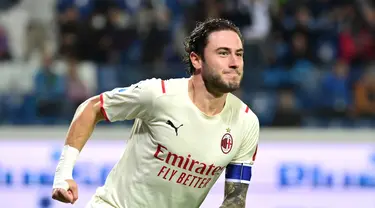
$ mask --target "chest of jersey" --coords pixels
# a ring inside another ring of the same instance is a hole
[[[212,174],[219,173],[232,159],[240,147],[242,139],[241,131],[237,126],[237,121],[230,120],[231,116],[227,116],[209,117],[204,115],[189,105],[182,103],[177,100],[171,101],[166,107],[164,103],[161,105],[156,105],[156,113],[155,118],[150,124],[150,128],[154,136],[154,141],[158,146],[155,156],[169,164],[191,171],[204,174]]]

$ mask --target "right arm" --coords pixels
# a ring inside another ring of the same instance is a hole
[[[105,119],[105,118],[101,110],[100,96],[95,96],[90,98],[81,104],[77,109],[74,116],[69,128],[66,138],[65,144],[75,148],[80,151],[82,150],[88,139],[91,135],[97,123]]]
[[[100,96],[95,96],[90,98],[81,104],[77,109],[74,116],[68,131],[64,147],[62,151],[61,156],[56,169],[53,185],[53,189],[52,198],[66,203],[74,203],[78,198],[77,184],[73,181],[73,177],[72,175],[74,166],[80,152],[95,128],[95,126],[99,121],[103,120],[105,116],[101,113],[101,107]]]
[[[91,135],[97,123],[103,120],[106,120],[112,122],[127,120],[132,120],[136,118],[147,119],[149,111],[152,105],[152,88],[156,84],[160,84],[157,79],[142,81],[129,87],[123,88],[116,88],[110,91],[105,92],[100,95],[95,96],[87,100],[78,107],[69,128],[66,139],[65,144],[75,148],[81,151],[88,139]]]
[[[125,88],[118,88],[103,93],[99,96],[95,96],[87,100],[78,107],[73,118],[66,137],[65,143],[56,170],[53,186],[54,189],[62,189],[66,191],[72,188],[68,181],[72,181],[73,168],[80,152],[91,135],[97,123],[102,120],[106,120],[112,122],[127,120],[132,120],[136,118],[147,120],[152,109],[153,97],[153,89],[155,89],[155,85],[161,86],[160,80],[154,79],[143,81]]]

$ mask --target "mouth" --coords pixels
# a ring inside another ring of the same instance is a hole
[[[236,71],[231,71],[230,72],[226,72],[222,73],[225,75],[234,76],[239,76],[242,74]]]
[[[241,75],[241,73],[236,69],[226,69],[228,70],[223,70],[223,74],[236,75]]]

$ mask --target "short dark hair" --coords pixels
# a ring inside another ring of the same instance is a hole
[[[209,19],[203,22],[199,22],[194,29],[190,34],[185,40],[184,44],[185,48],[184,63],[187,64],[187,70],[190,75],[194,75],[195,69],[191,62],[190,57],[190,53],[193,52],[199,55],[204,60],[204,50],[208,42],[208,36],[212,33],[218,31],[228,30],[236,32],[239,36],[243,43],[242,35],[239,28],[235,24],[228,20],[219,18]]]

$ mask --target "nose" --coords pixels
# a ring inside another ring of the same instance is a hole
[[[235,55],[231,55],[229,59],[230,59],[229,62],[229,68],[234,69],[238,69],[240,65],[240,61],[238,57]]]

